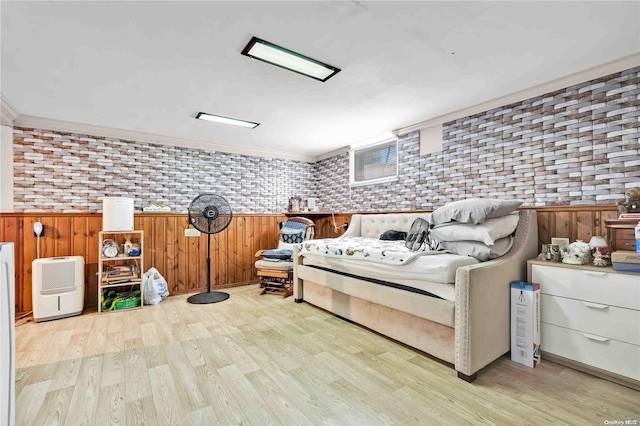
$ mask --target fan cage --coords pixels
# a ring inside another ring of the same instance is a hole
[[[219,233],[228,227],[231,222],[233,215],[230,204],[226,198],[218,194],[211,193],[209,194],[200,194],[193,200],[189,207],[189,221],[198,231],[210,234]]]

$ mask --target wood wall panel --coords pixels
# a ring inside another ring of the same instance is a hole
[[[594,230],[596,223],[596,212],[588,211],[582,211],[578,212],[575,212],[575,231],[576,239],[588,242],[594,234]]]
[[[589,242],[590,238],[595,235],[600,235],[608,238],[606,227],[604,225],[604,219],[617,218],[619,214],[615,205],[601,205],[599,206],[569,206],[541,207],[535,208],[537,212],[539,245],[551,243],[551,239],[555,237],[564,238],[568,238],[572,242],[578,240]]]
[[[91,308],[97,305],[97,271],[99,235],[102,225],[101,214],[41,213],[8,213],[0,216],[0,241],[14,242],[16,246],[16,312],[29,312],[32,306],[31,264],[37,253],[37,240],[33,235],[33,224],[40,220],[45,226],[45,235],[40,240],[40,256],[45,257],[79,255],[85,257],[85,307]],[[145,213],[135,215],[135,228],[145,231],[144,253],[146,270],[153,266],[167,279],[170,293],[175,295],[206,290],[207,234],[202,234],[198,237],[184,237],[184,229],[190,226],[187,214],[157,213]],[[257,250],[276,248],[279,231],[279,223],[287,219],[282,215],[239,214],[234,216],[230,225],[226,230],[211,236],[211,287],[217,289],[255,282],[254,255]],[[539,244],[550,243],[552,237],[564,237],[574,241],[578,239],[587,241],[594,235],[607,236],[603,220],[619,216],[614,205],[600,206],[566,206],[537,208]],[[340,227],[338,233],[334,232],[334,219],[330,216],[314,216],[316,224],[316,238],[334,238],[344,233],[344,228]],[[335,224],[339,226],[351,222],[351,213],[335,214]]]
[[[600,235],[605,237],[606,241],[610,240],[611,236],[608,235],[608,230],[605,226],[605,220],[618,218],[619,212],[614,209],[610,209],[612,210],[601,211],[599,216],[596,220],[595,226],[596,230],[594,235]]]
[[[87,228],[86,237],[87,241],[86,248],[84,255],[86,260],[85,277],[85,307],[92,307],[97,306],[97,300],[98,296],[97,285],[98,281],[97,279],[99,252],[100,243],[99,238],[99,233],[102,228],[102,216],[91,215],[86,218],[87,223],[86,230]]]
[[[335,238],[344,234],[345,230],[346,229],[342,226],[346,223],[351,223],[351,214],[345,214],[341,213],[339,214],[335,214],[334,217],[330,216],[321,217],[315,220],[316,224],[316,238]],[[335,227],[338,227],[338,233],[335,232]],[[335,224],[333,223],[335,218]]]
[[[23,222],[22,218],[2,215],[0,218],[0,241],[5,242],[14,242],[15,272],[15,296],[16,312],[20,312],[17,308],[24,298],[24,287],[22,284],[24,280],[24,271],[22,267],[24,250],[22,242],[23,238]]]
[[[553,237],[569,238],[573,230],[571,225],[573,224],[570,218],[570,212],[563,211],[561,212],[555,212],[555,224]]]
[[[85,308],[92,308],[97,306],[97,279],[99,235],[102,225],[101,214],[41,213],[7,213],[0,216],[0,241],[14,242],[16,247],[16,312],[27,312],[32,310],[32,261],[37,258],[37,239],[33,235],[33,223],[40,221],[45,227],[44,236],[40,238],[40,257],[52,257],[78,255],[85,257]],[[145,271],[154,266],[167,280],[171,295],[206,291],[207,234],[202,234],[198,237],[184,237],[184,231],[189,225],[188,216],[184,214],[145,213],[135,215],[135,228],[144,230],[144,241]],[[285,218],[279,215],[235,215],[229,227],[220,233],[211,236],[211,285],[213,289],[247,284],[256,280],[253,264],[255,251],[275,247],[278,233],[278,223]]]

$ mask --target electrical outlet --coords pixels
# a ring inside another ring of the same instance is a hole
[[[184,231],[184,236],[187,237],[196,237],[200,236],[201,232],[196,229],[189,228],[185,228]]]

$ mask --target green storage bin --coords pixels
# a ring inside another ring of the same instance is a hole
[[[132,308],[141,306],[141,294],[139,290],[132,291],[121,293],[117,293],[113,290],[108,290],[103,292],[102,303],[102,312]]]
[[[117,310],[131,308],[140,306],[140,297],[132,297],[122,300],[117,300],[114,307],[114,310]]]

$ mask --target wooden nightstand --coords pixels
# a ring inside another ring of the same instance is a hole
[[[636,219],[605,219],[605,226],[608,231],[608,241],[611,247],[615,250],[626,250],[635,251],[635,238],[634,229],[640,220]]]
[[[571,265],[546,261],[529,260],[528,265],[528,281],[540,284],[541,292],[541,349],[543,358],[640,390],[640,274],[626,273],[615,271],[611,267],[604,268],[587,265]]]

